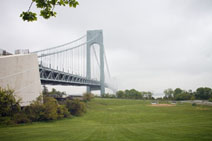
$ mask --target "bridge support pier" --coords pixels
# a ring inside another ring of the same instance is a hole
[[[102,30],[88,30],[87,33],[87,66],[86,70],[87,68],[86,77],[89,79],[91,79],[91,46],[94,44],[98,44],[100,48],[100,55],[99,53],[100,59],[100,89],[101,95],[104,94],[105,94],[105,82],[104,65],[104,51],[103,38],[103,34]],[[92,87],[91,86],[87,86],[87,92],[90,93],[92,89]]]

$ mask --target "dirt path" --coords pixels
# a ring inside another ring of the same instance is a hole
[[[148,106],[161,107],[167,107],[176,106],[176,104],[152,104]]]

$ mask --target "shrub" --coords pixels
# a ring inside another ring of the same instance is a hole
[[[16,124],[22,123],[26,123],[34,121],[53,120],[71,116],[71,114],[78,116],[84,114],[82,113],[86,112],[86,107],[84,102],[80,102],[79,100],[69,100],[65,101],[65,105],[59,105],[57,101],[57,100],[52,97],[49,97],[45,96],[44,98],[40,96],[28,106],[24,106],[22,110],[20,104],[19,105],[20,100],[16,101],[16,100],[13,94],[14,91],[9,89],[4,89],[0,88],[0,124],[7,125],[13,124],[18,123]],[[85,94],[87,95],[83,95],[87,98],[84,100],[89,101],[94,96],[91,94]]]
[[[51,97],[45,97],[44,100],[44,119],[47,120],[53,120],[57,119],[57,115],[58,117],[57,112],[58,104],[56,100],[57,99],[55,99]]]
[[[66,106],[71,114],[74,115],[79,116],[86,112],[86,108],[85,103],[81,102],[79,102],[81,101],[77,99],[75,100],[66,100],[65,105],[66,103]]]
[[[212,102],[212,96],[210,99],[209,97],[209,102]]]
[[[35,121],[39,121],[44,120],[44,114],[45,108],[43,103],[42,98],[40,95],[37,99],[38,100],[33,101],[29,106],[24,107],[24,108],[23,110],[26,115],[27,115],[30,120]]]
[[[13,96],[14,91],[8,88],[9,89],[4,89],[0,87],[0,116],[4,117],[7,116],[12,116],[16,113],[20,112],[21,108],[20,107],[20,103],[19,105],[20,100],[16,101],[14,94]]]
[[[90,101],[93,97],[94,99],[94,95],[91,93],[84,93],[83,96],[83,101],[88,102],[86,101]]]
[[[10,118],[12,117],[0,117],[0,125],[12,125],[16,123]]]
[[[104,98],[116,98],[116,95],[107,93],[106,94],[102,94],[101,97]]]
[[[57,111],[58,117],[58,119],[66,117],[70,117],[71,115],[65,105],[58,105]]]
[[[192,106],[197,106],[197,104],[196,103],[192,103]]]
[[[65,105],[59,105],[55,99],[51,97],[44,97],[43,100],[45,102],[42,102],[42,96],[38,97],[36,101],[32,101],[34,102],[28,106],[27,105],[24,109],[24,112],[30,120],[35,121],[49,120],[53,120],[71,116],[68,110]]]
[[[24,113],[18,113],[16,114],[15,114],[13,118],[14,122],[18,124],[23,123],[28,123],[32,121],[27,117],[28,116]]]

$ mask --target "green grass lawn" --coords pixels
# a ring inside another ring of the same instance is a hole
[[[132,141],[155,140],[166,140],[170,141],[177,140],[212,140],[212,107],[202,106],[191,106],[191,104],[177,104],[177,106],[169,107],[155,107],[149,106],[149,101],[135,100],[104,99],[95,99],[88,104],[88,111],[84,116],[50,122],[40,122],[24,125],[20,125],[13,127],[0,127],[0,141],[47,141],[51,140],[56,141],[64,140],[67,141]]]

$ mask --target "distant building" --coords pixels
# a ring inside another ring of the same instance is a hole
[[[15,50],[15,54],[29,54],[29,49],[17,49],[19,50]]]
[[[0,56],[8,55],[12,55],[13,54],[6,51],[7,50],[0,49]]]
[[[83,100],[83,96],[81,95],[67,95],[69,96],[62,98],[64,97],[58,97],[50,96],[53,97],[58,101],[72,100],[78,99],[79,100]]]

